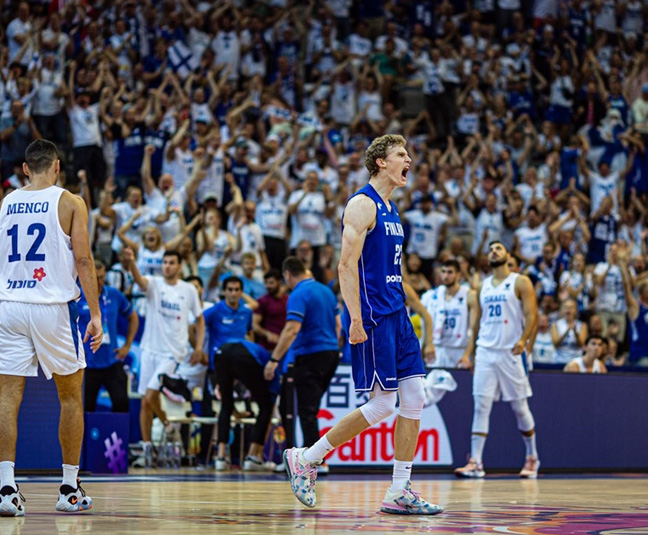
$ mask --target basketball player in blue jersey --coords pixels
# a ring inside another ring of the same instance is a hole
[[[342,250],[338,269],[342,295],[345,302],[345,322],[351,348],[353,374],[356,391],[371,393],[370,401],[346,416],[310,448],[292,448],[283,453],[293,492],[300,502],[309,507],[316,506],[315,483],[318,466],[327,454],[371,426],[387,418],[394,412],[398,394],[400,405],[395,431],[395,459],[392,485],[386,492],[381,509],[384,513],[432,515],[444,511],[441,507],[428,503],[411,490],[410,477],[425,397],[422,379],[425,371],[419,343],[405,308],[405,294],[402,282],[401,262],[403,249],[403,230],[395,204],[389,199],[394,189],[405,186],[411,160],[405,148],[406,140],[399,135],[385,135],[374,140],[365,155],[365,164],[370,174],[370,182],[349,199],[343,217]]]
[[[519,475],[524,478],[536,478],[540,464],[536,450],[535,424],[526,399],[532,395],[528,375],[527,352],[537,327],[538,309],[534,287],[528,277],[512,272],[508,267],[509,253],[503,243],[496,241],[489,243],[489,262],[493,273],[478,286],[472,335],[462,362],[467,367],[471,365],[469,357],[475,350],[473,386],[474,408],[471,443],[471,455],[467,465],[454,471],[458,477],[484,478],[482,455],[489,427],[489,419],[493,402],[500,399],[510,403],[516,417],[518,428],[522,434],[526,450],[526,462]]]
[[[101,345],[103,332],[94,264],[90,250],[88,231],[88,216],[84,200],[55,185],[61,168],[56,146],[47,140],[36,140],[27,147],[22,171],[30,178],[30,184],[5,196],[0,211],[0,415],[0,516],[24,516],[23,499],[14,480],[18,414],[24,391],[25,377],[37,376],[39,363],[47,379],[54,378],[61,407],[59,433],[63,464],[63,480],[55,507],[57,511],[72,512],[91,509],[92,501],[81,488],[77,477],[83,436],[83,412],[82,393],[83,371],[86,365],[82,342],[78,327],[77,301],[80,295],[76,277],[80,280],[90,311],[90,318],[83,342],[90,340],[90,348],[94,353]]]

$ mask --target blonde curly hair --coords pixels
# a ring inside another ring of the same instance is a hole
[[[390,149],[395,146],[406,146],[406,140],[403,136],[388,134],[379,137],[373,140],[373,141],[366,151],[365,156],[365,165],[372,177],[378,173],[380,169],[376,162],[378,158],[385,159]]]

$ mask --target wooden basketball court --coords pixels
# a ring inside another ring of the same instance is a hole
[[[277,475],[231,473],[226,475],[184,468],[180,470],[140,470],[121,478],[86,478],[82,484],[94,501],[94,508],[87,513],[72,515],[53,512],[60,478],[19,478],[20,490],[25,495],[27,516],[23,518],[0,518],[0,535],[38,535],[123,534],[187,535],[212,533],[253,534],[425,533],[579,534],[648,534],[648,476],[630,475],[574,478],[546,476],[536,480],[520,480],[511,476],[491,475],[484,480],[458,480],[446,475],[414,474],[414,487],[427,499],[444,506],[447,512],[433,517],[408,517],[380,514],[378,510],[390,476],[333,474],[317,479],[318,508],[310,510],[304,507],[293,497],[285,477]]]

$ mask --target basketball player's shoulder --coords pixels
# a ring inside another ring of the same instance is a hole
[[[63,189],[60,199],[59,203],[59,207],[65,209],[74,210],[83,210],[87,212],[86,207],[85,201],[78,195],[71,193],[68,189]]]
[[[344,226],[354,226],[358,228],[369,228],[375,219],[377,211],[376,203],[368,195],[360,194],[352,197],[347,204],[344,215]]]

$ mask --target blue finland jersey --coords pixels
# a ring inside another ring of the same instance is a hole
[[[115,140],[115,175],[139,175],[144,152],[144,132],[142,126],[138,125],[131,130],[129,137],[122,138]]]
[[[370,183],[355,193],[351,198],[357,195],[365,195],[376,203],[376,225],[368,231],[358,264],[359,278],[360,301],[363,325],[370,328],[378,326],[378,318],[392,314],[404,307],[405,295],[402,284],[401,262],[402,258],[404,235],[399,215],[395,204],[389,200],[391,210],[386,206],[384,201]],[[348,312],[345,308],[345,316],[348,320]]]

